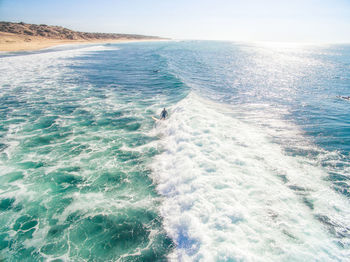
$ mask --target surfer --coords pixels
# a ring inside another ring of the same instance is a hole
[[[160,115],[160,120],[164,119],[165,120],[168,115],[168,113],[164,107]]]
[[[350,100],[350,96],[336,96],[339,98],[343,99]]]

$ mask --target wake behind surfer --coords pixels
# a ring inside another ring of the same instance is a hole
[[[165,120],[168,115],[168,113],[164,107],[160,115],[160,120],[163,120],[161,119]]]

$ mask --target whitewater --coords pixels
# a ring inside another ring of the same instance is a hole
[[[350,135],[349,102],[338,96],[348,95],[350,82],[350,47],[346,45],[312,46],[294,45],[270,45],[242,43],[199,41],[115,44],[52,48],[36,52],[0,54],[1,83],[0,102],[0,258],[10,261],[29,259],[33,261],[347,261],[350,256],[350,175]],[[164,106],[170,114],[168,120],[155,122],[151,117],[159,114]]]

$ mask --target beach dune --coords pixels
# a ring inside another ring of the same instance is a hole
[[[62,44],[74,44],[95,43],[112,42],[135,41],[139,41],[160,40],[163,38],[152,36],[148,36],[132,34],[97,33],[78,32],[59,26],[54,26],[30,24],[22,23],[0,22],[0,51],[17,51],[36,50]]]

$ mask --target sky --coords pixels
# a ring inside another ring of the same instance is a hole
[[[350,0],[93,0],[0,0],[0,21],[22,22],[39,24],[58,25],[74,30],[90,32],[103,32],[153,35],[178,39],[195,39],[245,41],[294,42],[329,43],[350,43]]]

